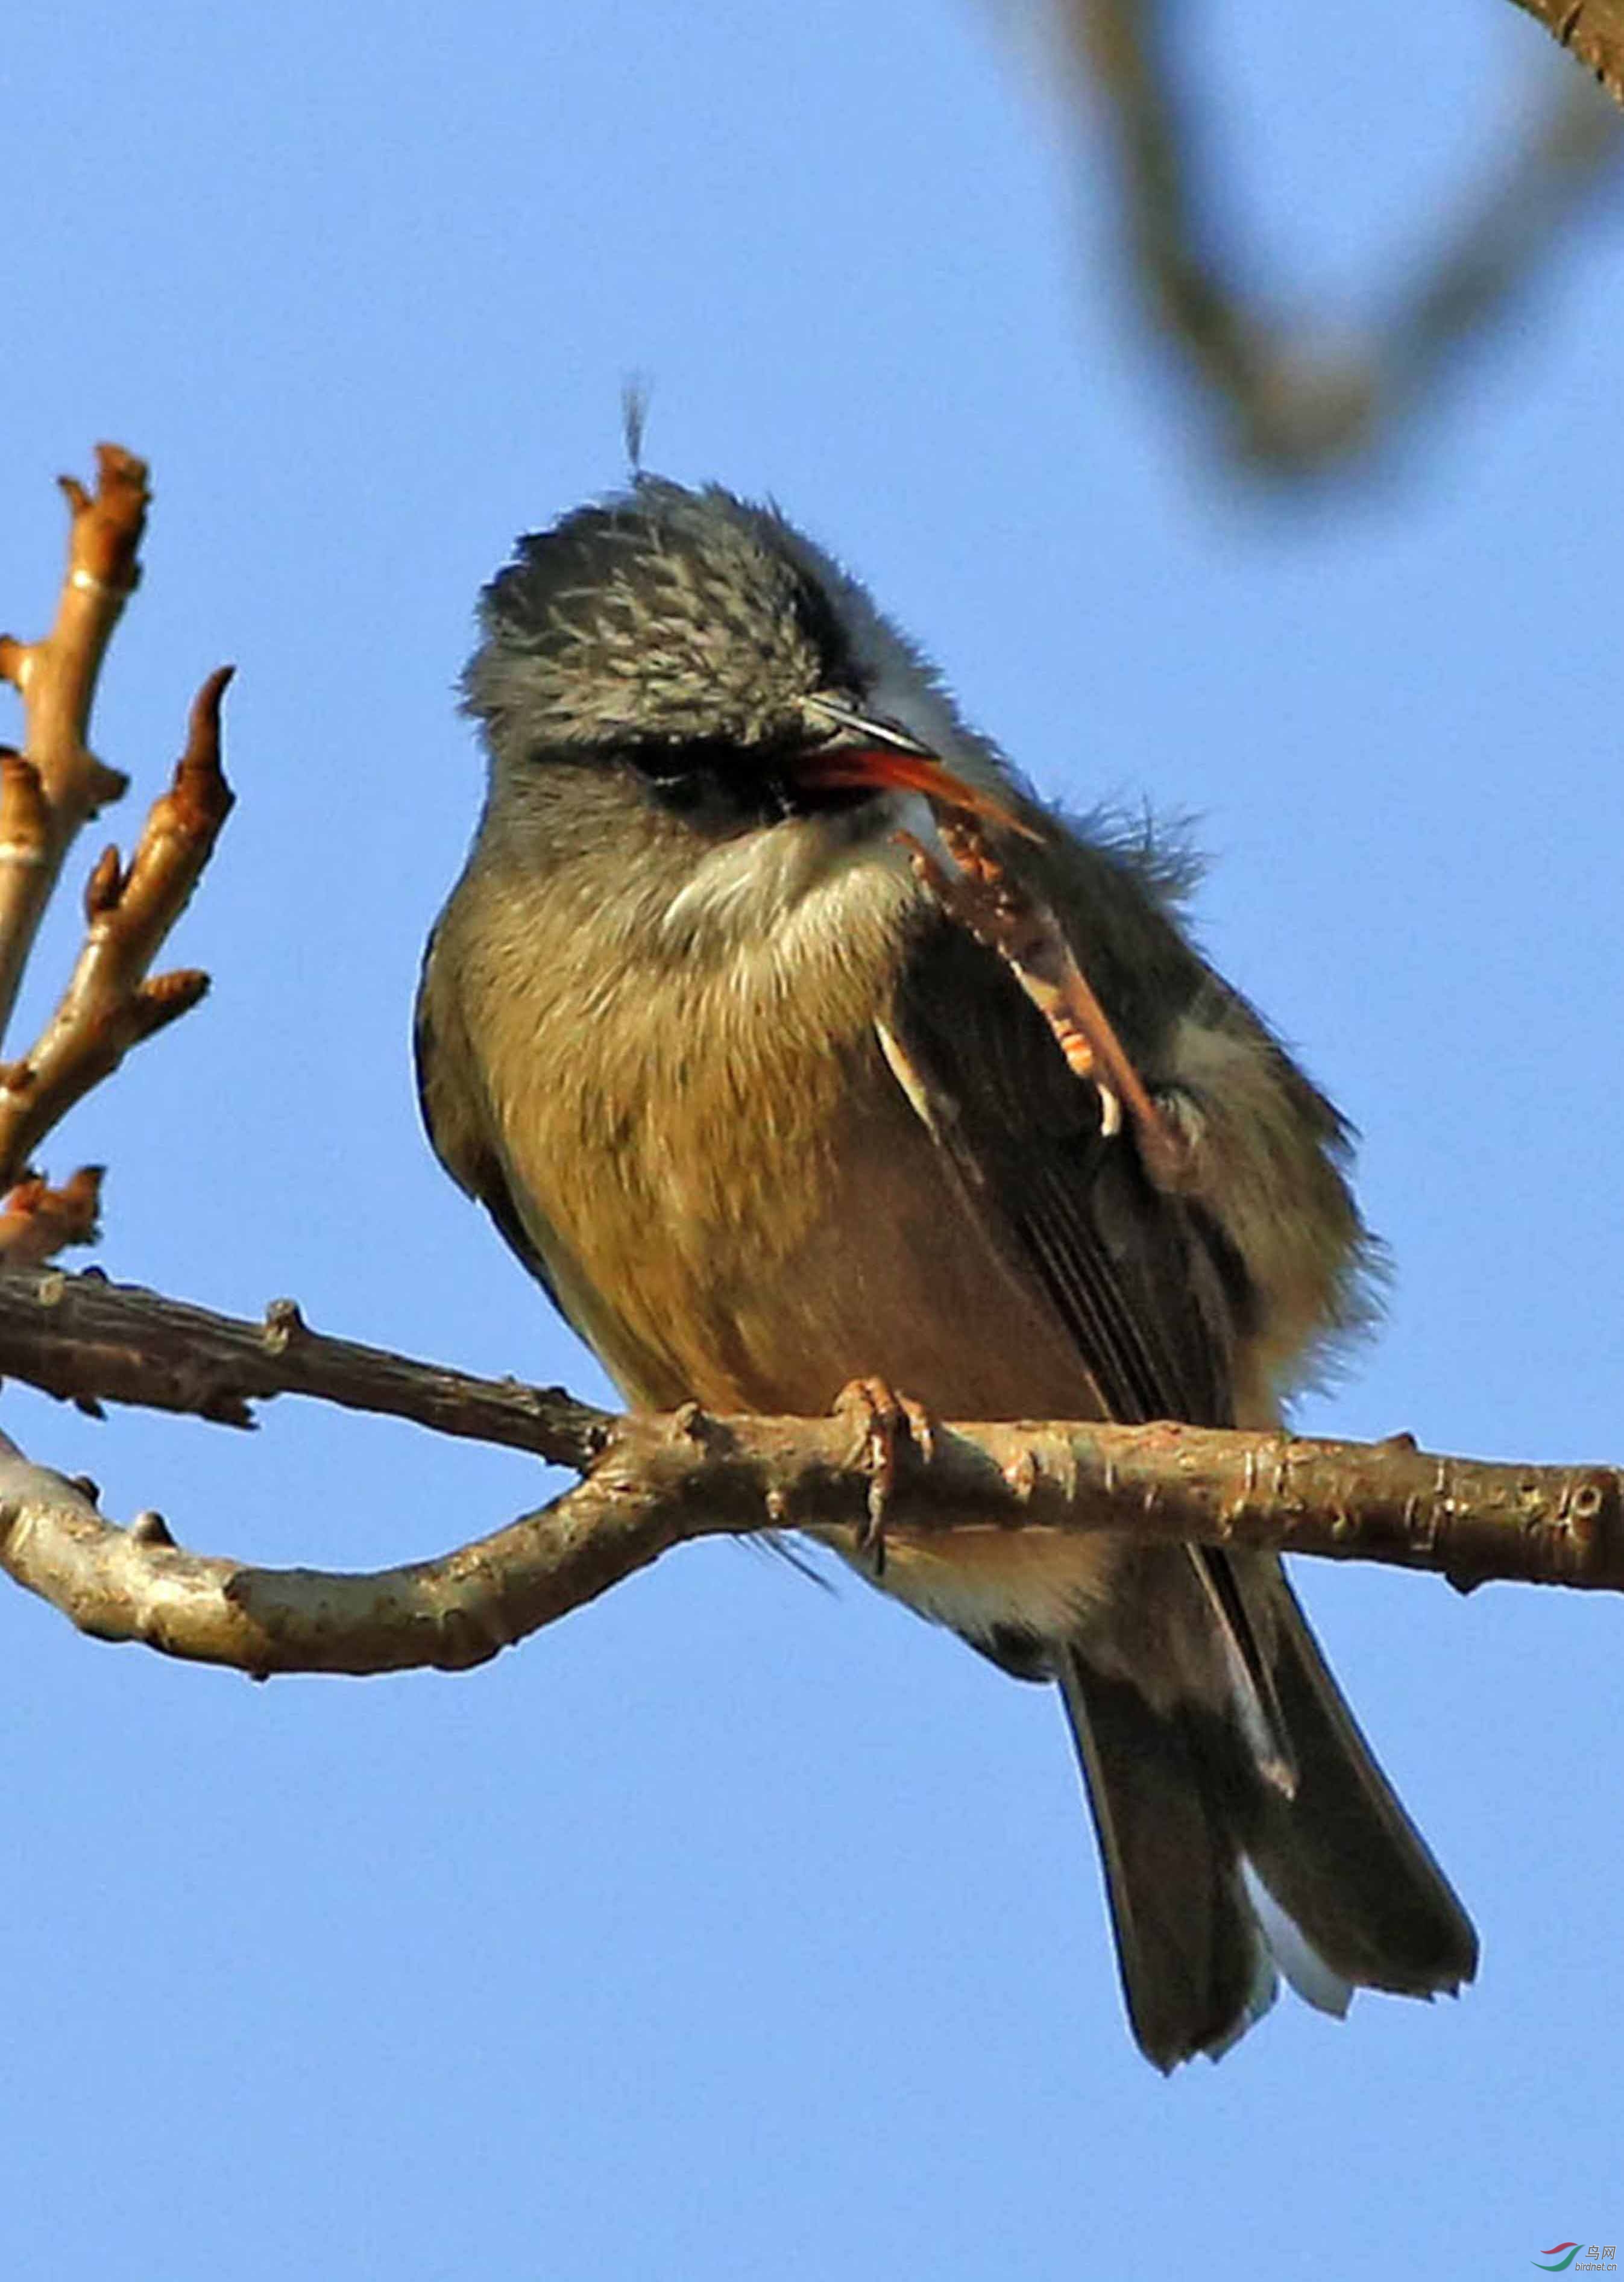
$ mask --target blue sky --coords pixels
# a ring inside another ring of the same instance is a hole
[[[0,621],[37,631],[60,559],[53,475],[110,434],[152,457],[158,494],[146,576],[108,669],[100,747],[155,790],[203,672],[230,657],[229,765],[241,803],[175,950],[217,977],[206,1007],[144,1052],[53,1141],[53,1164],[107,1160],[107,1270],[240,1313],[291,1292],[322,1328],[595,1393],[602,1382],[431,1160],[417,1129],[406,1044],[418,947],[472,827],[479,772],[452,701],[476,592],[516,534],[619,477],[621,380],[651,376],[650,464],[780,498],[942,660],[964,703],[1049,791],[1192,811],[1216,861],[1200,907],[1205,941],[1363,1127],[1362,1193],[1400,1271],[1386,1333],[1304,1423],[1493,1456],[1623,1456],[1624,1246],[1619,1182],[1619,405],[1624,401],[1624,197],[1594,206],[1535,291],[1367,485],[1271,500],[1213,469],[1194,407],[1124,316],[1097,146],[1061,127],[991,13],[925,0],[656,6],[97,7],[63,0],[9,24],[0,68],[9,164]],[[1457,2006],[1362,2000],[1340,2028],[1287,2003],[1225,2063],[1157,2079],[1123,2028],[1092,1844],[1057,1708],[851,1584],[828,1596],[745,1548],[691,1548],[476,1675],[264,1687],[89,1643],[20,1594],[0,1594],[11,1742],[0,1795],[14,1929],[0,1973],[0,2264],[37,2274],[858,2278],[1508,2271],[1552,2241],[1624,2236],[1616,2125],[1624,1965],[1624,1637],[1614,1602],[1318,1566],[1299,1580],[1363,1721],[1481,1925],[1481,1980]],[[1389,295],[1543,83],[1542,35],[1496,0],[1307,13],[1294,43],[1233,6],[1191,26],[1214,97],[1214,161],[1280,302],[1352,326]],[[361,1567],[438,1550],[540,1501],[544,1479],[524,1461],[286,1403],[254,1435],[126,1415],[100,1426],[9,1388],[4,1422],[41,1460],[96,1476],[114,1514],[158,1505],[186,1543],[268,1561]],[[65,918],[33,987],[37,1016],[72,948]]]

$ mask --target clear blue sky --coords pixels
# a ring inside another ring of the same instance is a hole
[[[1364,1127],[1363,1193],[1400,1267],[1386,1336],[1308,1423],[1485,1455],[1624,1458],[1619,928],[1624,199],[1592,212],[1542,288],[1369,490],[1271,506],[1211,473],[1189,408],[1122,317],[1098,162],[1037,103],[992,16],[944,0],[517,5],[56,5],[16,11],[0,55],[8,180],[0,475],[0,622],[37,631],[59,562],[54,475],[109,434],[151,455],[159,493],[146,578],[109,669],[101,745],[155,788],[202,673],[234,658],[229,757],[241,803],[175,952],[217,975],[206,1008],[144,1052],[53,1142],[54,1164],[107,1160],[107,1269],[238,1312],[291,1292],[317,1324],[492,1370],[602,1386],[419,1137],[406,1044],[417,950],[471,828],[478,769],[452,702],[475,592],[514,536],[619,477],[621,377],[652,375],[651,463],[780,497],[943,659],[965,703],[1048,789],[1197,811],[1217,863],[1201,905],[1206,941]],[[20,1594],[0,1592],[8,1742],[0,1797],[11,1932],[0,1966],[0,2271],[44,2276],[801,2278],[1519,2274],[1547,2243],[1624,2239],[1618,2120],[1624,1968],[1624,1635],[1617,1602],[1317,1566],[1301,1581],[1360,1716],[1482,1926],[1481,1981],[1457,2006],[1362,2000],[1340,2028],[1289,2003],[1224,2063],[1157,2079],[1123,2028],[1093,1853],[1057,1708],[851,1584],[832,1598],[744,1548],[689,1548],[475,1676],[264,1687],[89,1643]],[[1293,44],[1235,5],[1195,27],[1221,95],[1218,159],[1285,299],[1357,320],[1525,109],[1541,36],[1500,0],[1313,2]],[[285,1403],[253,1436],[131,1415],[101,1426],[9,1389],[3,1416],[38,1458],[97,1476],[115,1514],[158,1505],[187,1543],[266,1560],[362,1567],[440,1549],[540,1501],[543,1478],[522,1461]]]

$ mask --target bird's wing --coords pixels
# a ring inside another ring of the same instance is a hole
[[[1098,1090],[1070,1070],[1048,1027],[999,958],[959,926],[942,919],[923,929],[906,964],[881,1040],[896,1075],[953,1168],[967,1203],[1009,1266],[1040,1289],[1075,1340],[1080,1362],[1113,1419],[1127,1424],[1165,1418],[1221,1427],[1233,1422],[1234,1352],[1251,1304],[1243,1267],[1220,1230],[1193,1200],[1157,1190],[1144,1173],[1129,1126],[1104,1133]],[[1264,1777],[1288,1792],[1295,1776],[1268,1657],[1257,1636],[1231,1564],[1220,1551],[1194,1547],[1188,1552],[1231,1676],[1235,1706]]]
[[[1243,1267],[1219,1230],[1194,1201],[1157,1190],[1144,1173],[1130,1129],[1103,1134],[1098,1090],[1070,1069],[1046,1024],[999,958],[953,922],[939,918],[920,930],[881,1036],[894,1072],[954,1169],[967,1204],[1009,1265],[1040,1289],[1066,1326],[1112,1418],[1129,1423],[1163,1417],[1218,1426],[1232,1422],[1234,1349],[1249,1305]]]
[[[435,961],[439,928],[430,935],[423,960],[414,1023],[414,1050],[419,1106],[428,1137],[439,1160],[460,1187],[484,1205],[502,1238],[561,1313],[564,1311],[543,1258],[526,1230],[501,1157],[490,1137],[482,1109],[483,1094],[459,1011]]]

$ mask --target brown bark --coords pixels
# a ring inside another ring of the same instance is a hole
[[[1606,89],[1614,101],[1624,106],[1624,0],[1518,0]]]
[[[0,1462],[0,1565],[90,1634],[252,1672],[373,1672],[473,1665],[587,1601],[677,1544],[711,1534],[869,1526],[873,1474],[851,1420],[716,1419],[692,1409],[672,1417],[612,1417],[552,1391],[481,1380],[310,1332],[284,1302],[261,1325],[240,1323],[146,1293],[57,1272],[0,1277],[0,1367],[58,1393],[148,1402],[247,1424],[249,1399],[293,1391],[519,1448],[576,1468],[585,1479],[549,1505],[441,1558],[368,1575],[264,1570],[180,1551],[154,1514],[123,1530],[99,1515],[89,1489],[31,1465],[8,1444]],[[1368,1446],[1163,1424],[1138,1427],[1047,1423],[937,1428],[929,1457],[905,1446],[886,1498],[886,1532],[988,1528],[1118,1529],[1159,1539],[1373,1559],[1439,1572],[1464,1588],[1495,1577],[1624,1590],[1624,1479],[1616,1469],[1495,1464],[1424,1454],[1406,1437]]]

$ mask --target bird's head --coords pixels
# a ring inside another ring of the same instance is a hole
[[[542,814],[565,801],[574,811],[638,808],[670,854],[700,866],[720,843],[760,842],[758,871],[789,889],[836,848],[849,851],[890,839],[905,798],[994,813],[1011,788],[991,751],[963,727],[929,666],[876,611],[861,587],[782,517],[713,486],[699,493],[644,476],[626,493],[570,514],[548,530],[527,537],[481,598],[482,642],[465,672],[465,706],[482,724],[492,758],[493,802]],[[737,876],[747,851],[736,849],[729,868]]]

